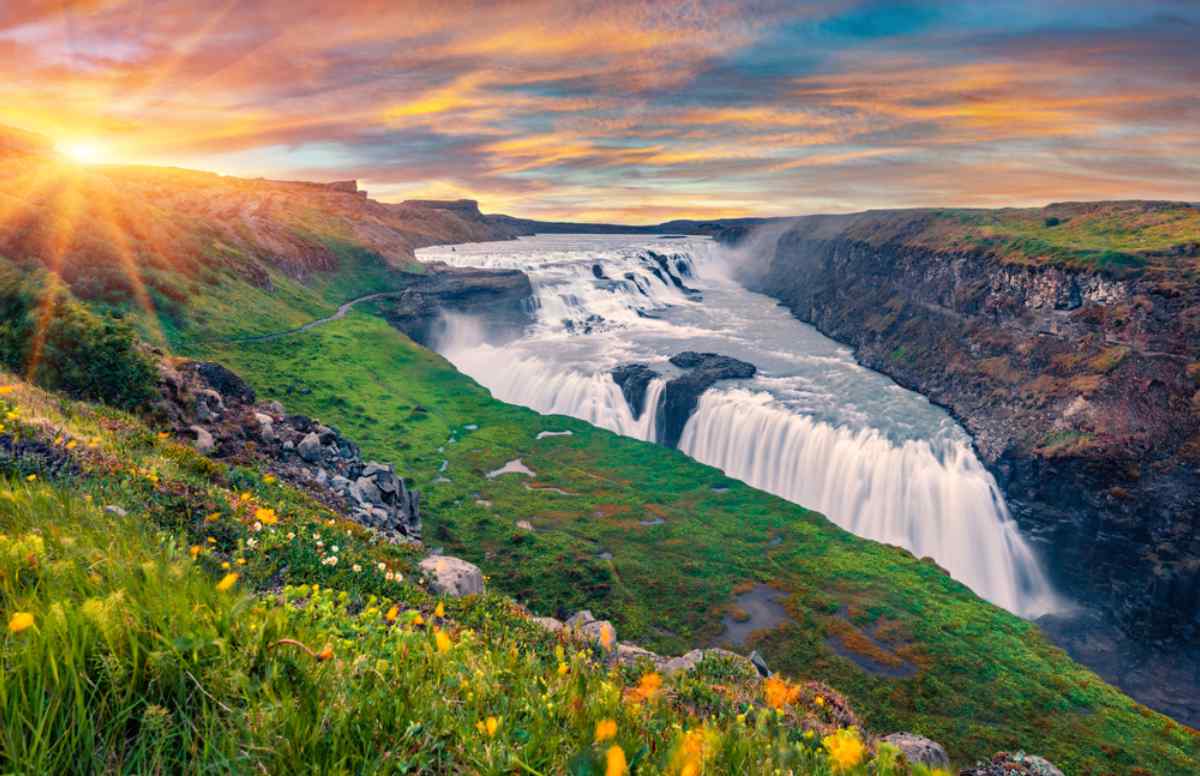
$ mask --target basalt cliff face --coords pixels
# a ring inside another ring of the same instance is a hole
[[[1076,600],[1099,609],[1139,643],[1186,643],[1200,635],[1200,306],[1200,265],[1195,208],[1180,203],[1059,204],[1041,211],[903,211],[801,218],[760,246],[744,269],[749,285],[782,301],[796,316],[855,348],[859,360],[948,408],[971,433],[981,456],[996,476],[1023,531],[1035,540],[1059,588]],[[1124,231],[1154,247],[1121,251],[1059,248],[1054,242],[1070,227],[1082,245],[1092,236],[1092,228]],[[730,235],[749,246],[746,234]]]

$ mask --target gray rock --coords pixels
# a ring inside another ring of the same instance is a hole
[[[753,650],[749,657],[751,663],[762,677],[767,678],[771,676],[771,672],[764,659],[757,650]]]
[[[755,670],[754,667],[746,657],[722,648],[709,648],[707,649],[694,649],[681,656],[668,659],[662,664],[661,671],[666,674],[671,674],[683,671],[690,671],[706,658],[711,657],[719,657],[743,664],[748,671]]]
[[[306,461],[310,463],[315,463],[321,460],[322,448],[319,435],[314,432],[310,432],[302,439],[297,448],[298,454]]]
[[[340,495],[344,495],[347,494],[351,486],[351,481],[345,477],[340,475],[335,475],[330,480],[330,488]]]
[[[283,405],[279,402],[275,400],[267,402],[265,406],[269,412],[276,416],[281,416],[285,415],[285,411]]]
[[[128,514],[124,508],[116,505],[106,505],[102,510],[107,514],[119,517],[126,517]]]
[[[533,532],[535,530],[533,526],[530,521],[526,520],[521,520],[516,523],[516,527],[521,530],[529,532]]]
[[[419,565],[421,569],[430,578],[430,585],[434,593],[456,597],[482,594],[484,590],[483,574],[478,567],[464,560],[452,556],[434,555],[422,560]]]
[[[565,625],[558,619],[551,617],[532,617],[531,621],[549,631],[555,633],[561,632]]]
[[[904,755],[910,765],[919,765],[931,769],[950,770],[950,762],[947,752],[940,744],[925,737],[905,732],[889,734],[883,738],[884,741],[898,748]]]
[[[664,663],[663,658],[656,653],[631,643],[625,642],[619,642],[616,647],[615,656],[617,661],[623,664],[634,665],[642,661],[648,661],[658,668]]]
[[[607,649],[611,649],[617,642],[615,625],[606,620],[597,620],[589,610],[582,610],[567,620],[566,625],[574,634],[586,640],[591,641]]]
[[[196,396],[195,410],[197,419],[204,423],[219,419],[224,412],[225,407],[221,395],[210,387],[199,391]]]
[[[360,504],[380,505],[381,506],[385,503],[379,489],[372,478],[364,477],[360,477],[350,486],[349,493],[351,498],[356,502]]]
[[[198,425],[192,425],[189,428],[195,438],[193,443],[196,450],[204,455],[211,455],[217,447],[213,436],[209,431]]]

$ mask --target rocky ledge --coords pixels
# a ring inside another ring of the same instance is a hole
[[[758,369],[752,364],[725,355],[685,351],[669,358],[671,365],[685,371],[681,375],[668,380],[659,399],[657,433],[657,442],[672,448],[677,446],[684,428],[695,409],[702,393],[720,380],[752,378]],[[627,364],[616,367],[611,373],[637,419],[644,410],[645,398],[650,382],[662,375],[645,364]]]
[[[389,323],[423,345],[434,344],[446,329],[446,312],[487,319],[487,336],[501,340],[518,334],[533,321],[530,304],[532,287],[527,276],[518,270],[498,270],[454,267],[439,263],[426,264],[426,274],[414,276],[405,290],[380,301],[383,314]]]
[[[421,534],[420,494],[409,489],[391,465],[363,460],[358,446],[334,429],[306,416],[286,413],[278,402],[257,402],[254,390],[236,374],[215,362],[185,362],[160,364],[160,399],[156,408],[182,437],[191,441],[200,453],[219,459],[255,466],[297,486],[321,502],[396,542],[419,543]]]

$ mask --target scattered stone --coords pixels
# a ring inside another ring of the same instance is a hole
[[[951,765],[947,752],[940,744],[930,739],[910,733],[900,732],[883,737],[884,741],[898,748],[904,755],[909,765],[922,766],[932,770],[939,769],[948,771]]]
[[[462,559],[450,556],[434,555],[422,560],[419,565],[429,578],[432,591],[436,594],[457,597],[482,594],[484,590],[484,582],[482,573],[478,567]]]
[[[533,526],[530,521],[526,520],[521,520],[516,523],[516,527],[521,530],[529,532],[533,532],[535,530]]]
[[[122,518],[127,517],[128,513],[125,509],[117,505],[110,505],[112,504],[104,506],[103,511],[107,514]]]
[[[357,445],[342,436],[338,430],[300,414],[287,415],[279,402],[254,404],[254,391],[236,375],[218,364],[187,362],[177,368],[161,363],[159,385],[162,398],[157,407],[181,436],[189,435],[200,452],[241,464],[261,467],[305,490],[319,501],[383,535],[388,541],[414,543],[420,540],[419,494],[408,489],[390,465],[364,461]]]
[[[1026,754],[1022,752],[1013,753],[1001,752],[993,756],[992,760],[988,763],[980,762],[973,768],[960,771],[960,776],[1064,776],[1063,772],[1044,758],[1039,756]]]
[[[537,434],[536,439],[541,440],[546,438],[562,436],[572,436],[573,432],[569,430],[563,431],[542,431]]]
[[[193,425],[188,428],[192,433],[194,437],[193,445],[198,452],[204,455],[210,455],[215,451],[216,445],[213,435],[202,427],[197,425]]]

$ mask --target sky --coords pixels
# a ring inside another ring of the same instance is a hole
[[[1200,200],[1200,3],[1195,0],[913,0],[601,2],[398,0],[6,0],[0,3],[0,123],[40,133],[65,146],[85,147],[101,162],[175,165],[245,176],[315,180],[357,179],[377,200],[472,197],[487,211],[539,218],[651,223],[677,217],[764,216],[915,206],[1020,206],[1074,199],[1149,198]]]

